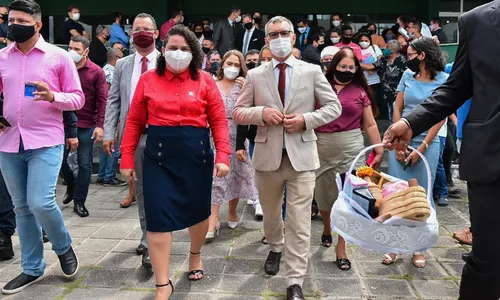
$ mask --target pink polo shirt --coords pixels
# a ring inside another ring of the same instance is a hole
[[[20,145],[20,136],[22,138],[25,151],[64,144],[64,131],[62,110],[79,110],[83,106],[85,101],[76,67],[66,51],[48,43],[40,36],[34,48],[25,55],[17,48],[16,43],[10,45],[0,51],[0,92],[4,92],[4,99],[3,116],[8,120],[12,127],[6,129],[0,135],[0,152],[13,153],[18,153]],[[37,101],[24,96],[25,83],[31,81],[42,81],[48,84],[54,95],[54,102],[50,103],[46,101]]]
[[[361,62],[362,58],[362,51],[361,47],[353,42],[349,43],[350,44],[345,44],[341,42],[338,43],[334,46],[339,48],[348,47],[352,49],[359,61],[360,60]]]

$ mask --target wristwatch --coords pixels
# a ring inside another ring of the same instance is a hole
[[[400,121],[402,121],[407,125],[409,129],[412,129],[410,124],[408,120],[405,118],[401,118]]]

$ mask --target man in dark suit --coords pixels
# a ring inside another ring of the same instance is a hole
[[[230,14],[227,19],[220,20],[215,24],[213,34],[214,48],[220,53],[221,57],[229,50],[237,49],[236,37],[239,36],[244,29],[239,22],[241,22],[241,9],[237,8],[232,8]]]
[[[446,44],[448,43],[448,39],[447,36],[441,27],[441,19],[438,17],[436,17],[432,19],[430,23],[430,29],[433,36],[437,36],[438,39],[441,44]]]
[[[259,29],[254,26],[254,21],[251,15],[243,15],[243,23],[244,31],[242,31],[238,38],[238,49],[240,49],[244,56],[247,54],[249,50],[258,50],[260,51],[265,44],[265,33]]]
[[[456,111],[468,99],[472,97],[470,112],[463,128],[463,143],[461,148],[460,167],[461,178],[467,182],[468,187],[471,228],[473,239],[473,247],[463,271],[460,293],[460,300],[498,300],[500,296],[500,223],[500,200],[498,196],[500,189],[500,87],[499,83],[500,71],[500,0],[496,0],[466,13],[459,19],[460,37],[458,50],[454,66],[448,81],[435,91],[430,98],[388,129],[383,138],[387,148],[404,150],[412,137],[420,134]],[[488,47],[483,47],[485,39],[489,42]]]

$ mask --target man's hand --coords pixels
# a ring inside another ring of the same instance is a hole
[[[94,131],[91,138],[94,139],[95,139],[94,144],[98,142],[104,141],[103,140],[103,136],[104,132],[102,128],[97,127]]]
[[[103,144],[103,149],[106,155],[108,156],[112,156],[112,153],[115,152],[115,141],[113,140],[105,140]]]
[[[287,115],[283,121],[284,125],[285,128],[288,133],[292,133],[301,132],[305,130],[305,120],[303,115],[301,114],[294,114],[290,115]]]
[[[236,151],[236,157],[238,161],[242,162],[246,162],[246,151],[244,150],[240,150]]]
[[[120,171],[123,176],[127,177],[128,180],[132,179],[133,181],[137,181],[137,179],[135,171],[132,169],[120,169]]]
[[[226,165],[222,163],[216,163],[214,167],[214,172],[213,176],[216,177],[214,176],[220,177],[218,178],[224,177],[228,174],[229,170],[229,166]]]
[[[273,108],[265,107],[263,110],[262,114],[262,118],[264,122],[268,125],[278,125],[282,123],[285,116],[279,111]]]
[[[404,121],[398,121],[389,127],[385,133],[383,140],[384,148],[391,150],[395,150],[406,151],[408,145],[413,135],[412,131]]]
[[[78,138],[68,138],[66,142],[66,149],[70,149],[70,152],[72,152],[76,151],[79,145],[79,141]]]
[[[35,82],[28,82],[31,84],[35,86],[37,90],[32,94],[35,96],[34,101],[47,101],[51,103],[54,101],[54,95],[52,91],[50,89],[47,83],[38,81],[33,81]]]
[[[239,77],[235,79],[235,84],[240,88],[242,88],[245,81],[245,78],[243,77]]]

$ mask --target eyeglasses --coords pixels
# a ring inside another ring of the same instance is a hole
[[[156,30],[157,29],[152,29],[147,27],[141,28],[143,27],[137,27],[139,28],[134,28],[133,27],[132,32],[137,32],[144,31],[151,32]]]
[[[355,73],[357,71],[357,67],[355,66],[349,65],[351,66],[343,65],[338,65],[338,69],[343,72],[348,71],[352,71],[350,72]]]
[[[417,55],[418,57],[419,53],[417,52],[409,53],[408,51],[407,56],[409,58],[410,58],[414,55]]]
[[[292,32],[290,31],[282,31],[280,32],[272,32],[268,33],[268,37],[271,39],[276,39],[281,36],[281,37],[285,38],[290,37],[290,36]]]

